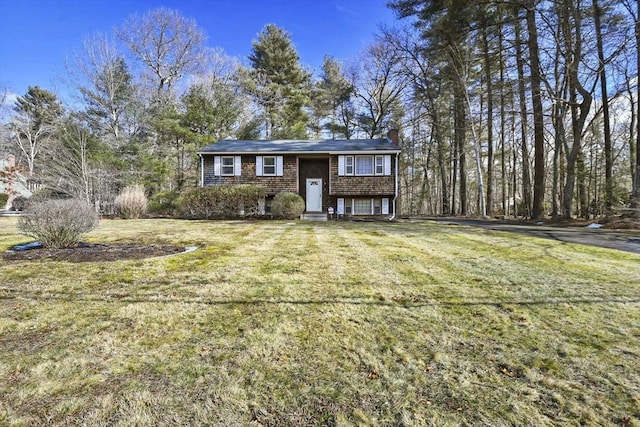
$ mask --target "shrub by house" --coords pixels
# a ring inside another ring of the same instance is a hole
[[[231,185],[197,188],[190,191],[181,196],[178,202],[179,209],[182,216],[191,219],[214,219],[248,217],[255,217],[261,214],[261,207],[267,190],[260,186],[244,184],[242,185]]]

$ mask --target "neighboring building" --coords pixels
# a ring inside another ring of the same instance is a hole
[[[6,206],[0,206],[0,210],[11,208],[13,199],[18,196],[29,197],[33,194],[27,187],[27,180],[25,176],[19,172],[15,162],[15,156],[10,154],[4,159],[0,159],[0,193],[8,194],[9,196]]]
[[[305,201],[307,213],[326,213],[332,211],[341,216],[374,216],[395,217],[398,194],[398,160],[400,149],[397,143],[385,138],[380,139],[332,140],[223,140],[202,149],[198,152],[200,159],[200,186],[239,184],[254,184],[266,187],[268,196],[265,202],[265,212],[270,212],[270,200],[279,192],[292,192],[300,194]]]

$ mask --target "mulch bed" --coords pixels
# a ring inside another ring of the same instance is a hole
[[[81,243],[76,246],[62,249],[53,249],[41,248],[18,251],[8,251],[1,254],[0,257],[5,261],[18,261],[49,260],[75,262],[85,262],[108,261],[140,259],[176,254],[184,251],[185,247],[165,244],[137,244],[133,243],[115,244],[97,244]]]

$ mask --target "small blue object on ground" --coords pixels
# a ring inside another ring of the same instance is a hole
[[[10,250],[17,251],[24,251],[28,250],[41,248],[43,247],[42,243],[41,243],[37,241],[29,243],[15,246]]]

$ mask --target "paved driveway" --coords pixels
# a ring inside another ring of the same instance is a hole
[[[640,254],[640,232],[636,231],[593,229],[589,229],[585,227],[574,227],[522,224],[505,221],[458,218],[431,217],[427,219],[443,224],[460,225],[478,227],[500,231],[513,232],[538,237],[557,240],[562,242],[582,244],[620,250]]]

